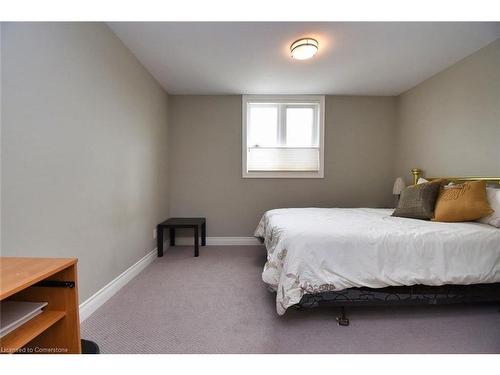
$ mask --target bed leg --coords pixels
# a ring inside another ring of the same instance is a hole
[[[342,326],[349,326],[349,319],[346,317],[345,312],[345,307],[343,306],[341,306],[341,310],[340,314],[336,319],[339,325]]]

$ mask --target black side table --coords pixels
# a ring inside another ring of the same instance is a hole
[[[175,229],[180,228],[194,228],[194,256],[197,257],[199,256],[199,231],[201,228],[201,245],[206,246],[206,218],[169,218],[169,219],[157,225],[157,245],[158,257],[163,257],[163,230],[168,228],[170,233],[170,246],[175,246]]]

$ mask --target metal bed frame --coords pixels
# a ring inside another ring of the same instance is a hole
[[[454,285],[432,286],[421,285],[388,287],[377,289],[364,287],[358,288],[351,288],[336,292],[332,291],[315,294],[307,294],[303,296],[301,300],[295,307],[297,309],[306,309],[324,306],[333,306],[340,307],[340,315],[336,318],[339,325],[344,326],[349,326],[349,320],[346,316],[346,307],[353,306],[408,305],[433,305],[456,304],[466,304],[500,302],[500,283],[494,283],[490,284]]]
[[[406,305],[432,305],[455,304],[466,304],[500,302],[500,283],[492,283],[490,284],[452,285],[434,286],[420,285],[387,287],[378,289],[365,287],[357,288],[350,288],[340,291],[332,291],[315,294],[306,294],[294,308],[299,309],[306,309],[324,306],[333,306],[340,307],[340,315],[336,318],[339,325],[348,326],[350,321],[346,316],[345,308],[349,306]],[[426,177],[427,180],[444,179],[451,182],[484,181],[491,184],[500,184],[500,177]],[[411,170],[414,185],[423,174],[421,169],[415,168]]]

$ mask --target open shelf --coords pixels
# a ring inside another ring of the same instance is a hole
[[[0,354],[16,353],[38,353],[77,354],[81,353],[81,348],[78,299],[77,258],[42,258],[20,257],[0,257],[0,301],[38,302],[42,301],[48,304],[41,314],[36,316],[0,339]]]
[[[0,346],[3,351],[12,353],[21,348],[60,320],[66,315],[65,311],[49,310],[45,310],[39,315],[30,320],[7,335],[0,339]]]

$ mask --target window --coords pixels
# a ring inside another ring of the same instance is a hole
[[[242,154],[243,178],[323,178],[324,102],[324,96],[274,96],[244,95],[243,100],[242,121],[243,125]]]

